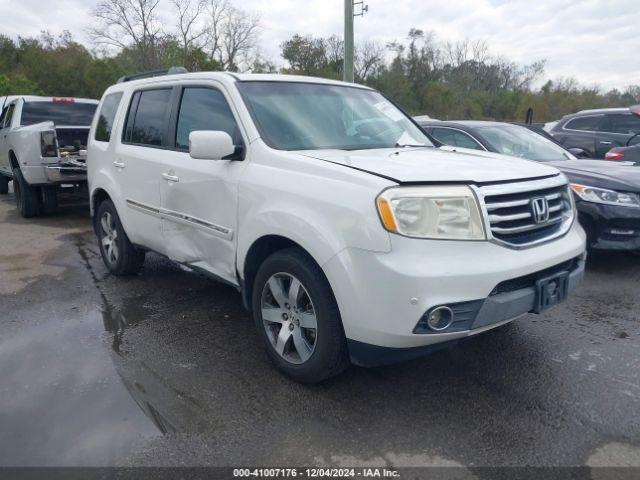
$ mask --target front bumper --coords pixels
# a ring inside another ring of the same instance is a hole
[[[550,270],[575,259],[575,265],[571,271],[569,290],[575,289],[581,282],[584,272],[585,234],[576,222],[566,235],[549,243],[523,250],[512,249],[489,242],[471,242],[418,240],[392,235],[392,252],[384,254],[349,248],[342,251],[322,267],[332,286],[342,316],[345,333],[351,346],[363,344],[377,348],[406,349],[430,346],[463,338],[495,327],[533,310],[536,299],[534,286],[520,283],[524,279],[533,279],[538,271],[543,276]],[[425,313],[436,305],[464,304],[465,322],[441,333],[414,333],[414,328]],[[352,354],[352,360],[356,363],[371,365]]]
[[[592,202],[578,201],[577,205],[579,214],[579,219],[587,231],[589,246],[594,249],[603,250],[613,250],[640,251],[640,208],[598,204]]]

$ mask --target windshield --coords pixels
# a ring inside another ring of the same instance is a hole
[[[61,102],[55,102],[39,101],[37,102],[25,102],[22,109],[21,121],[21,125],[25,126],[47,121],[52,121],[55,125],[74,126],[90,126],[97,104],[89,103]]]
[[[571,158],[566,150],[560,146],[538,134],[524,127],[513,125],[503,125],[501,126],[494,126],[478,127],[477,129],[484,138],[495,148],[498,153],[514,156],[537,161],[551,161],[566,160]]]
[[[377,92],[359,88],[322,84],[279,82],[252,82],[239,83],[240,90],[265,142],[274,148],[281,150],[339,149],[348,150],[386,148],[400,146],[433,146],[425,134],[402,112]]]

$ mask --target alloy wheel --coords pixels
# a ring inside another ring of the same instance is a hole
[[[102,216],[101,221],[102,236],[101,241],[105,257],[110,264],[114,264],[118,261],[119,255],[119,249],[117,243],[118,233],[113,215],[109,212],[105,212]]]
[[[281,272],[271,276],[263,288],[261,300],[261,313],[264,327],[270,342],[275,351],[286,361],[295,364],[301,364],[306,362],[314,352],[317,341],[317,321],[315,309],[308,291],[296,277],[288,273]]]

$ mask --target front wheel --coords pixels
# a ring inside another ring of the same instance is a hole
[[[141,269],[144,263],[145,257],[145,251],[135,247],[128,238],[124,230],[114,205],[110,200],[104,200],[97,209],[96,218],[97,223],[96,231],[103,261],[110,273],[119,276],[137,274]]]
[[[307,383],[316,383],[339,373],[348,366],[348,360],[345,337],[337,304],[329,284],[323,272],[312,259],[299,249],[292,248],[277,252],[266,259],[257,272],[252,293],[252,308],[255,322],[260,336],[270,358],[277,368],[296,381]]]

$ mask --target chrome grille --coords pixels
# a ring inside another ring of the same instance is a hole
[[[538,244],[566,233],[572,223],[574,214],[571,194],[563,178],[560,177],[550,183],[548,180],[489,186],[480,188],[487,220],[493,238],[500,242],[518,247],[523,247]],[[537,202],[546,208],[542,216],[540,210],[535,211],[533,203]]]

